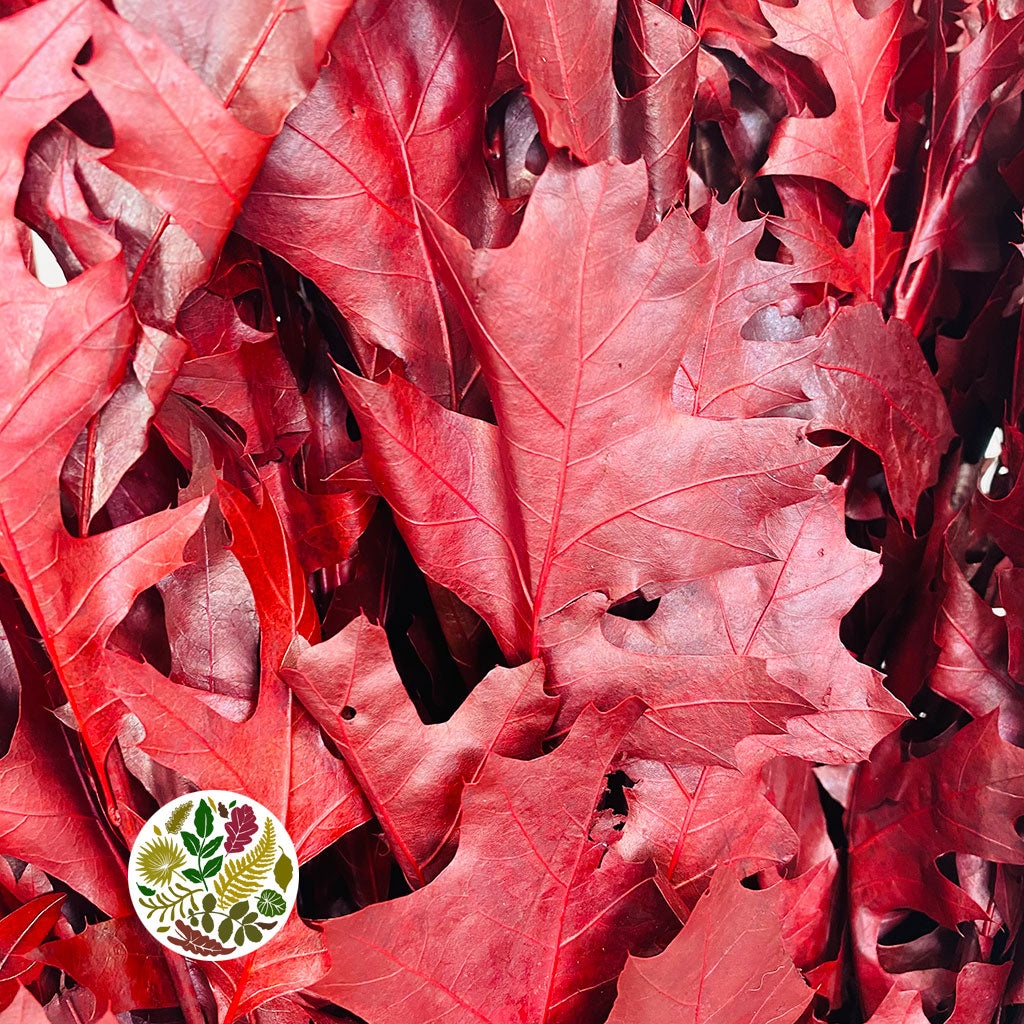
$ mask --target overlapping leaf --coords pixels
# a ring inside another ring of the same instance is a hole
[[[581,717],[569,738],[556,752],[532,763],[493,757],[464,797],[462,835],[455,859],[432,884],[402,899],[368,908],[325,926],[333,961],[331,971],[312,990],[351,1009],[370,1024],[446,1015],[453,1021],[509,1021],[525,1018],[543,1024],[596,1017],[610,1002],[616,977],[632,945],[653,933],[665,910],[647,867],[622,861],[615,848],[589,838],[589,824],[601,794],[608,765],[640,706],[627,704],[605,715],[591,711]],[[438,928],[445,930],[445,942],[424,941]],[[515,991],[495,982],[500,977],[516,977]],[[553,806],[547,795],[556,784],[561,797]]]

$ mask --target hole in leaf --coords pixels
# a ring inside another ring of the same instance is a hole
[[[607,783],[606,788],[596,809],[600,811],[608,809],[619,815],[625,816],[628,812],[628,803],[625,796],[625,790],[633,788],[635,782],[623,770],[617,770],[606,775]]]
[[[867,207],[863,202],[850,201],[845,207],[838,236],[839,243],[845,248],[852,246],[855,238],[857,227]]]
[[[660,597],[649,600],[638,594],[629,597],[615,604],[608,610],[608,614],[621,618],[633,621],[646,621],[654,615],[660,603]]]
[[[356,716],[356,709],[349,705],[345,705],[341,711],[341,718],[346,721],[352,721]]]
[[[350,408],[346,414],[346,433],[351,441],[356,442],[361,441],[361,433],[356,419]]]
[[[950,852],[941,855],[934,860],[937,868],[941,874],[954,884],[960,885],[959,876],[956,865],[955,853]]]
[[[89,92],[74,102],[58,117],[58,121],[89,145],[97,148],[106,149],[112,148],[114,144],[114,131],[109,119],[93,93]]]
[[[67,279],[55,255],[42,237],[34,231],[31,232],[32,271],[39,282],[49,288],[58,288],[63,286],[67,283]]]
[[[893,926],[881,932],[878,941],[879,946],[892,946],[901,945],[912,942],[939,929],[938,923],[926,915],[916,910],[907,911]]]
[[[172,656],[166,627],[164,603],[161,594],[155,585],[141,592],[136,598],[124,619],[114,628],[107,642],[107,647],[118,650],[137,661],[148,663],[163,675],[170,677],[172,669]]]

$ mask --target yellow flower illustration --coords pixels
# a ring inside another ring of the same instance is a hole
[[[137,862],[138,870],[149,884],[163,885],[169,882],[176,871],[182,868],[186,862],[186,853],[176,842],[166,838],[160,838],[152,840],[142,848]]]

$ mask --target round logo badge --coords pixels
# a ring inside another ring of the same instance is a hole
[[[292,842],[278,818],[255,800],[228,791],[206,790],[180,797],[164,805],[148,820],[135,841],[129,860],[129,885],[135,910],[150,933],[169,949],[194,959],[223,960],[244,956],[263,945],[280,930],[294,906],[298,884],[296,855]]]

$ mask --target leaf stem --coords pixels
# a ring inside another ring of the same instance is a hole
[[[238,1016],[242,1000],[242,995],[252,970],[256,951],[254,950],[246,959],[233,995],[224,1016],[224,1024],[232,1024],[233,1020]]]
[[[194,986],[188,974],[184,959],[161,944],[161,951],[168,968],[172,983],[179,997],[179,1002],[186,1024],[206,1024],[205,1018],[200,1007]]]

